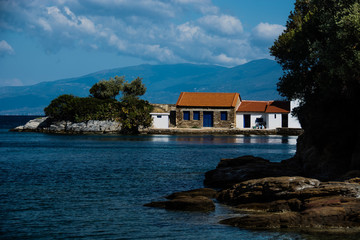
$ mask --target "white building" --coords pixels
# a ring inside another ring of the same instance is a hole
[[[291,113],[289,115],[289,126],[287,127],[292,128],[301,128],[301,126],[299,121],[297,117],[292,116],[293,109],[299,106],[300,103],[299,100],[295,100],[290,102],[290,107]]]
[[[291,105],[289,101],[250,101],[242,100],[236,114],[236,127],[239,128],[265,129],[288,128],[301,128],[301,127],[297,119],[290,114],[292,108],[289,106]]]
[[[152,128],[161,129],[166,129],[170,127],[178,127],[191,128],[192,126],[199,127],[251,129],[265,129],[288,128],[301,128],[299,121],[291,113],[295,107],[299,106],[299,101],[255,101],[241,100],[239,93],[181,93],[177,104],[173,106],[161,104],[154,104],[154,111],[151,115],[153,121]],[[223,116],[225,112],[226,118]],[[186,104],[183,103],[185,100]]]
[[[162,129],[169,128],[169,113],[150,113],[151,116],[153,121],[152,122],[152,128]]]

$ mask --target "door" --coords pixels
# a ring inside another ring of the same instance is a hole
[[[213,112],[203,112],[203,127],[213,127]]]
[[[287,128],[288,126],[288,114],[282,114],[282,126],[283,128]]]
[[[248,114],[244,114],[244,128],[250,128],[250,115]]]

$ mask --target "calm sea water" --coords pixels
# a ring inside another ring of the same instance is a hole
[[[129,136],[99,135],[82,135],[74,136],[33,133],[14,133],[7,130],[27,121],[26,117],[4,117],[0,118],[0,239],[7,239],[226,239],[290,239],[339,239],[339,236],[310,235],[284,232],[249,231],[218,224],[221,219],[231,217],[234,213],[229,209],[217,203],[216,212],[206,213],[195,213],[148,208],[142,205],[152,201],[163,200],[162,196],[178,191],[188,190],[201,187],[205,172],[215,168],[221,158],[230,158],[250,154],[277,161],[291,157],[295,152],[296,137],[268,136]],[[346,239],[358,239],[352,237]]]

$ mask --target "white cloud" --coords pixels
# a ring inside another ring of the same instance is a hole
[[[201,30],[198,26],[194,26],[187,22],[187,23],[177,26],[177,30],[179,31],[179,39],[177,40],[184,41],[190,41],[194,40],[195,37],[196,39],[196,35],[199,35]]]
[[[1,40],[0,43],[0,56],[11,55],[15,54],[15,52],[11,46],[11,45],[8,44],[5,40]]]
[[[82,48],[92,51],[109,51],[124,55],[160,63],[190,62],[215,64],[227,66],[232,66],[261,57],[268,56],[268,46],[264,44],[254,45],[252,37],[271,38],[277,35],[284,27],[261,22],[252,32],[246,32],[239,18],[224,14],[209,0],[90,0],[86,1],[72,0],[34,0],[32,1],[9,1],[1,2],[4,17],[0,18],[0,30],[4,30],[4,26],[8,26],[5,30],[23,32],[39,40],[47,52],[54,53],[62,48]],[[8,53],[14,52],[8,49]]]
[[[52,31],[52,29],[49,23],[43,18],[39,18],[38,20],[38,24],[43,28],[43,30],[50,32]]]
[[[225,54],[222,53],[216,56],[214,56],[214,58],[215,62],[219,62],[223,64],[221,65],[238,65],[243,64],[247,62],[245,59],[241,59],[234,57],[230,57]]]
[[[197,10],[202,13],[205,14],[216,14],[219,12],[219,8],[213,5],[211,1],[212,0],[171,0],[175,3],[179,5],[185,9],[191,8]]]
[[[265,39],[269,40],[273,40],[277,38],[285,29],[285,27],[281,25],[275,24],[263,23],[259,23],[254,29],[254,33],[256,37]]]
[[[232,35],[240,34],[243,32],[243,28],[242,24],[239,19],[236,18],[232,16],[226,15],[216,16],[218,15],[210,15],[200,18],[198,21],[204,28],[212,31],[219,34]]]

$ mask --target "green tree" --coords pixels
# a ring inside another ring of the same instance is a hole
[[[124,83],[124,86],[122,92],[123,94],[120,101],[122,108],[121,114],[122,132],[128,134],[137,134],[139,127],[145,128],[151,126],[152,120],[150,113],[153,108],[151,104],[147,101],[140,99],[140,96],[144,95],[146,91],[146,86],[142,83],[142,79],[138,77],[129,83],[129,82]]]
[[[290,13],[286,26],[286,30],[282,33],[271,48],[271,53],[282,66],[284,73],[278,84],[278,90],[282,96],[292,99],[301,99],[301,104],[296,113],[305,131],[304,135],[298,140],[297,158],[305,168],[309,172],[330,178],[343,173],[352,169],[360,169],[360,132],[352,128],[358,125],[358,115],[360,87],[360,8],[358,0],[296,0],[294,11]]]
[[[109,80],[102,80],[97,83],[95,83],[89,91],[90,91],[90,95],[95,98],[102,99],[115,99],[116,96],[119,95],[120,91],[123,89],[124,77],[121,77],[115,76],[115,80],[114,78],[110,78]]]
[[[70,95],[64,94],[66,95],[61,95],[53,100],[44,110],[45,114],[55,120],[62,120],[76,122],[81,122],[91,120],[119,120],[120,116],[121,106],[119,102],[115,100],[111,99],[99,99],[90,97],[84,98],[77,97]]]
[[[71,121],[74,119],[75,113],[75,104],[77,97],[67,94],[63,94],[65,95],[61,95],[53,100],[51,102],[44,110],[46,116],[48,116],[54,119],[55,120],[62,120]]]
[[[130,82],[124,82],[124,77],[117,77],[116,75],[115,79],[111,79],[107,81],[103,80],[93,85],[93,87],[89,90],[93,97],[82,98],[67,94],[59,96],[50,103],[44,110],[45,114],[56,121],[61,120],[76,122],[82,122],[90,120],[116,120],[122,122],[122,132],[126,134],[137,134],[140,127],[150,127],[152,120],[150,113],[152,110],[152,105],[147,101],[140,99],[140,96],[144,95],[146,91],[146,87],[142,82],[142,78],[137,78]],[[115,97],[122,91],[122,96],[119,101],[115,100]]]
[[[128,82],[124,83],[122,91],[123,93],[123,97],[135,97],[137,98],[145,94],[146,90],[146,88],[144,84],[142,82],[142,78],[137,77],[137,78],[130,82],[130,83]]]

